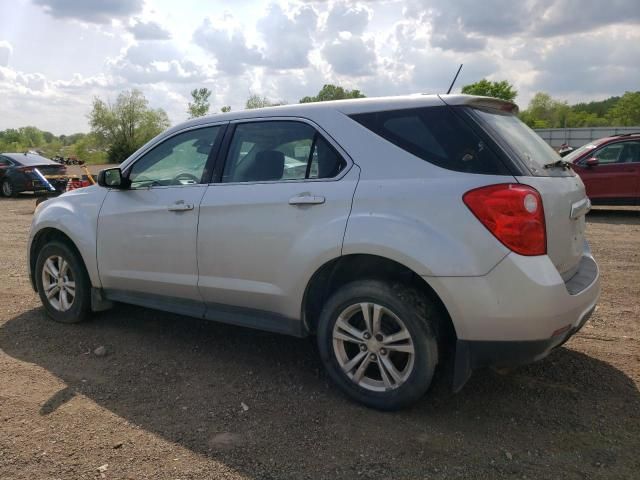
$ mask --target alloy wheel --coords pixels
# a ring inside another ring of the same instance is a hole
[[[43,265],[42,272],[42,284],[46,298],[51,306],[56,310],[62,312],[68,311],[72,306],[75,299],[76,289],[75,281],[72,270],[68,262],[62,256],[54,255],[47,258]]]
[[[338,317],[333,329],[333,347],[336,358],[344,374],[359,386],[368,390],[382,392],[399,388],[409,377],[415,364],[415,352],[414,343],[410,333],[400,318],[389,309],[378,304],[369,302],[362,302],[346,307]]]

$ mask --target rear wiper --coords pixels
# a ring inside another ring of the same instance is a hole
[[[567,161],[563,159],[559,159],[559,160],[544,165],[545,170],[546,169],[553,168],[557,168],[557,167],[565,169],[572,169],[573,165],[572,163]]]

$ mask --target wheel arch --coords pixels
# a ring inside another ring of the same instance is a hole
[[[421,276],[408,267],[394,260],[385,257],[369,254],[349,254],[332,259],[318,268],[309,281],[304,291],[301,315],[303,326],[307,333],[312,334],[316,332],[318,318],[324,303],[328,297],[342,286],[352,281],[364,279],[382,280],[387,282],[400,283],[414,288],[423,293],[431,300],[441,312],[442,324],[435,326],[439,341],[445,342],[447,346],[454,345],[457,338],[456,331],[450,315],[444,303],[428,282]],[[442,350],[452,352],[449,347]]]
[[[39,251],[48,243],[53,241],[57,241],[66,245],[76,254],[77,254],[82,263],[83,267],[88,274],[86,263],[80,251],[72,239],[67,234],[60,230],[52,227],[47,227],[38,231],[34,236],[29,248],[29,260],[30,278],[33,289],[37,292],[36,272],[35,271],[36,264]]]

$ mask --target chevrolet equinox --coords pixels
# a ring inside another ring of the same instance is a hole
[[[100,172],[98,185],[71,191],[37,206],[27,246],[31,279],[49,317],[70,324],[121,302],[227,323],[298,336],[315,335],[321,359],[334,383],[351,398],[374,408],[391,410],[413,403],[427,392],[438,364],[449,364],[453,391],[460,390],[475,368],[510,367],[541,359],[581,328],[596,307],[600,291],[598,270],[585,239],[585,215],[591,205],[582,182],[540,137],[518,120],[516,105],[495,99],[461,95],[414,95],[293,105],[220,114],[186,121],[154,138],[120,165]]]

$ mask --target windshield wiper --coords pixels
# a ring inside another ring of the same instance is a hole
[[[543,166],[545,169],[554,168],[572,169],[573,165],[572,163],[567,161],[563,159],[560,159],[554,162],[548,163]]]

